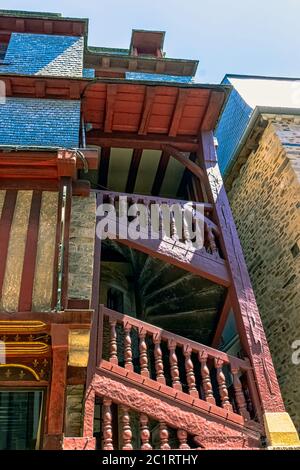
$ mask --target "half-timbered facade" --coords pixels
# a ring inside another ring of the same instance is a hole
[[[217,163],[213,131],[230,90],[227,86],[193,84],[197,61],[165,58],[162,32],[134,30],[128,50],[87,47],[87,20],[64,18],[58,15],[0,12],[1,90],[5,90],[0,103],[0,346],[0,413],[1,426],[0,449],[26,449],[180,449],[261,448],[265,446],[297,445],[298,436],[285,409],[238,237]],[[150,214],[153,204],[179,204],[181,208],[190,200],[204,206],[204,243],[202,249],[189,245],[185,230],[177,234],[171,222],[171,236],[160,235],[158,239],[136,239],[131,236],[102,240],[95,233],[102,216],[98,209],[102,203],[116,205],[125,194],[130,207],[142,202]],[[19,423],[14,417],[13,409],[18,409]]]

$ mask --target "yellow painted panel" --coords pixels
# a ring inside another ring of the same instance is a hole
[[[6,193],[6,190],[1,190],[0,193],[0,216],[1,216],[3,205]]]
[[[142,156],[138,172],[138,174],[134,190],[136,192],[134,193],[150,195],[151,191],[158,165],[160,159],[161,153],[160,151],[152,150],[144,150]]]
[[[53,272],[55,249],[58,203],[58,193],[52,192],[44,191],[42,195],[42,199],[39,228],[37,252],[33,290],[32,309],[35,311],[47,311],[51,310],[52,291],[53,281]]]
[[[6,267],[2,293],[1,305],[1,309],[5,311],[17,311],[18,307],[20,289],[27,233],[29,216],[32,197],[32,191],[25,191],[18,191],[16,203],[10,235]]]
[[[109,164],[108,183],[108,188],[114,191],[121,192],[125,192],[125,188],[131,160],[132,156],[132,149],[112,148],[111,151]]]
[[[161,189],[160,195],[164,197],[171,197],[169,198],[175,197],[181,181],[185,167],[181,163],[174,159],[171,156],[168,165],[163,182]]]

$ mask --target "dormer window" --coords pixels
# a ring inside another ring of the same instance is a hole
[[[150,57],[163,58],[163,46],[165,33],[161,31],[153,31],[137,30],[133,30],[132,35],[130,47],[130,51],[131,55],[136,56],[146,56]]]

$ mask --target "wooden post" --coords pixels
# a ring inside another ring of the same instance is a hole
[[[52,372],[50,392],[49,405],[48,409],[47,434],[44,441],[44,449],[57,449],[62,448],[62,443],[64,427],[65,407],[67,368],[68,346],[68,326],[64,324],[52,324],[51,327],[52,353]]]
[[[209,195],[215,206],[215,214],[221,230],[221,236],[222,248],[226,257],[232,280],[229,292],[242,345],[251,362],[254,372],[256,384],[260,399],[262,410],[266,412],[284,412],[284,406],[274,367],[252,287],[238,235],[218,165],[212,132],[202,132],[202,152],[200,156],[209,182]]]

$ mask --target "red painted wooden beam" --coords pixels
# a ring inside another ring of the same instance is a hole
[[[38,237],[40,215],[42,196],[42,191],[33,191],[30,214],[29,217],[28,227],[23,267],[20,289],[18,311],[30,311],[32,308],[32,297],[33,291],[36,260]]]
[[[281,412],[285,410],[273,363],[252,287],[239,238],[233,218],[218,165],[212,132],[202,132],[202,151],[201,157],[209,182],[210,197],[214,200],[216,217],[221,230],[222,248],[227,260],[232,280],[230,291],[231,300],[238,329],[244,349],[252,364],[262,409],[266,412]]]

